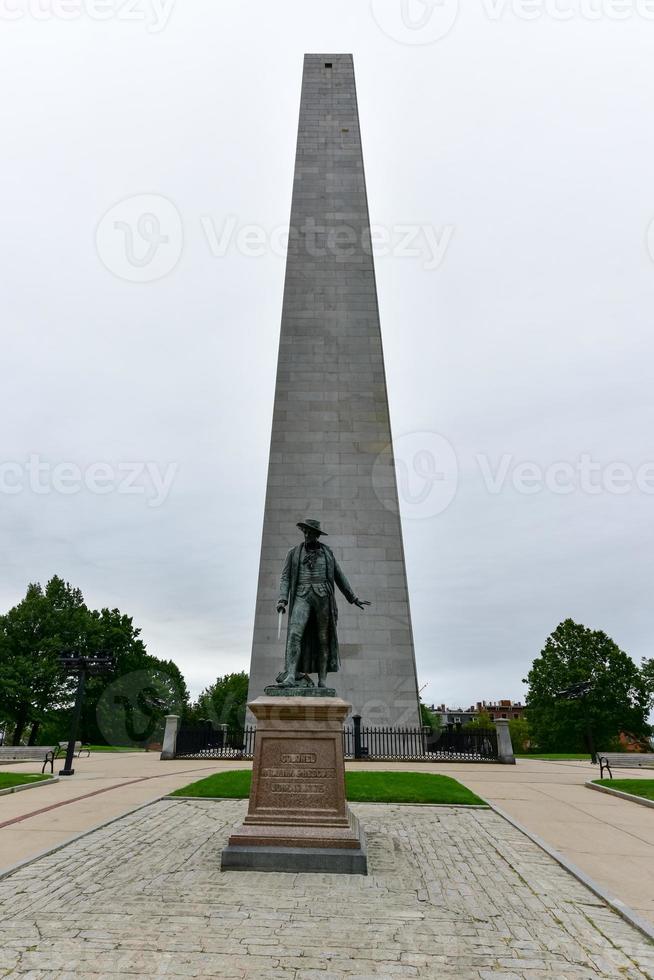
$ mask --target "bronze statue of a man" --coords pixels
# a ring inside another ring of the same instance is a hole
[[[318,673],[318,687],[326,688],[326,673],[338,671],[340,663],[336,628],[337,614],[334,585],[338,587],[350,603],[364,609],[370,602],[357,598],[329,547],[318,540],[325,534],[317,520],[307,519],[297,525],[304,534],[304,542],[288,552],[282,573],[277,611],[282,614],[288,605],[289,618],[284,669],[277,677],[277,683],[283,687],[296,687],[301,676]],[[304,678],[304,683],[312,683],[309,678]]]

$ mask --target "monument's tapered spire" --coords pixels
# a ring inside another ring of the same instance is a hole
[[[341,670],[328,680],[366,721],[395,725],[419,725],[417,683],[391,437],[352,56],[348,54],[310,54],[305,56],[262,544],[250,676],[249,700],[259,696],[278,674],[284,662],[284,639],[278,641],[276,604],[281,566],[288,549],[302,540],[295,523],[309,517],[320,520],[340,564],[358,594],[374,602],[364,613],[339,600]]]

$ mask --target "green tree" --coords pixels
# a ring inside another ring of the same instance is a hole
[[[35,742],[39,726],[46,720],[52,709],[69,705],[75,682],[62,675],[57,655],[68,649],[76,649],[84,635],[84,626],[88,613],[81,592],[56,576],[49,581],[44,590],[38,582],[29,585],[24,599],[0,618],[0,712],[13,723],[12,744],[19,745],[26,731],[30,727],[30,743]]]
[[[421,725],[425,727],[429,727],[434,731],[440,729],[441,722],[440,715],[434,712],[421,701],[420,704]]]
[[[509,720],[509,730],[514,752],[520,753],[524,753],[528,752],[531,745],[531,736],[528,720],[524,717]]]
[[[115,666],[111,674],[89,678],[81,725],[84,741],[114,744],[133,745],[162,740],[165,714],[183,714],[188,706],[189,694],[184,678],[175,663],[149,654],[140,636],[141,630],[134,626],[132,618],[115,609],[91,612],[88,628],[95,649],[113,655]]]
[[[88,679],[78,735],[83,741],[101,742],[118,739],[118,744],[131,744],[156,738],[163,729],[163,718],[166,713],[182,711],[188,703],[188,691],[177,666],[148,654],[132,619],[116,610],[92,611],[86,605],[80,590],[54,576],[43,589],[39,583],[30,584],[24,599],[0,618],[0,715],[13,723],[13,743],[18,745],[29,728],[31,742],[35,741],[39,726],[45,724],[49,741],[67,738],[76,678],[63,675],[58,658],[63,651],[109,654],[115,658],[115,669],[112,675],[93,676]]]
[[[244,726],[249,678],[247,672],[242,671],[237,673],[228,674],[217,678],[216,682],[202,691],[192,709],[192,715],[194,719],[209,719],[214,725],[227,724],[231,730],[237,730]]]
[[[482,710],[478,713],[477,717],[463,726],[464,730],[472,731],[489,730],[494,730],[495,726],[493,721],[487,711]]]
[[[604,632],[592,630],[567,618],[548,638],[540,656],[536,658],[525,682],[530,686],[526,700],[530,728],[535,744],[540,751],[576,751],[588,748],[588,733],[592,737],[595,747],[606,749],[616,742],[620,731],[628,731],[640,735],[648,731],[647,716],[652,700],[652,683],[645,668],[639,669],[630,657]],[[586,680],[592,682],[589,694],[581,700],[563,700],[558,696],[560,691]]]

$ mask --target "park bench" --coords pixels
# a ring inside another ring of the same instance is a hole
[[[86,752],[88,758],[90,756],[90,750],[87,746],[83,746],[81,741],[76,741],[74,751],[77,758],[80,758],[82,752]],[[58,744],[59,754],[66,754],[68,746],[68,741],[60,741]]]
[[[0,763],[4,762],[13,762],[34,761],[43,763],[42,770],[44,774],[46,765],[50,765],[52,774],[54,763],[59,751],[58,747],[52,746],[2,746],[0,749]]]
[[[654,753],[620,753],[598,752],[597,757],[600,767],[600,778],[603,778],[604,769],[607,770],[611,779],[613,778],[611,768],[654,768]]]

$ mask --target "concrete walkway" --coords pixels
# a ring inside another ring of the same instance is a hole
[[[75,776],[61,778],[57,783],[21,793],[0,797],[0,871],[47,849],[59,845],[73,836],[149,802],[220,769],[243,768],[245,763],[187,760],[161,762],[158,753],[98,753],[74,761]],[[22,763],[5,767],[6,772],[41,772],[41,763]]]
[[[583,783],[599,776],[598,768],[587,763],[519,760],[515,767],[475,764],[355,764],[359,767],[440,772],[454,777],[497,806],[584,871],[589,877],[654,924],[654,810],[587,789]],[[61,779],[56,785],[0,798],[0,870],[65,841],[73,836],[216,771],[247,767],[250,763],[184,760],[162,763],[156,753],[95,753],[88,759],[75,760],[76,776]],[[620,778],[654,778],[654,772],[620,770]],[[40,772],[38,764],[28,763],[10,767],[12,771]]]

